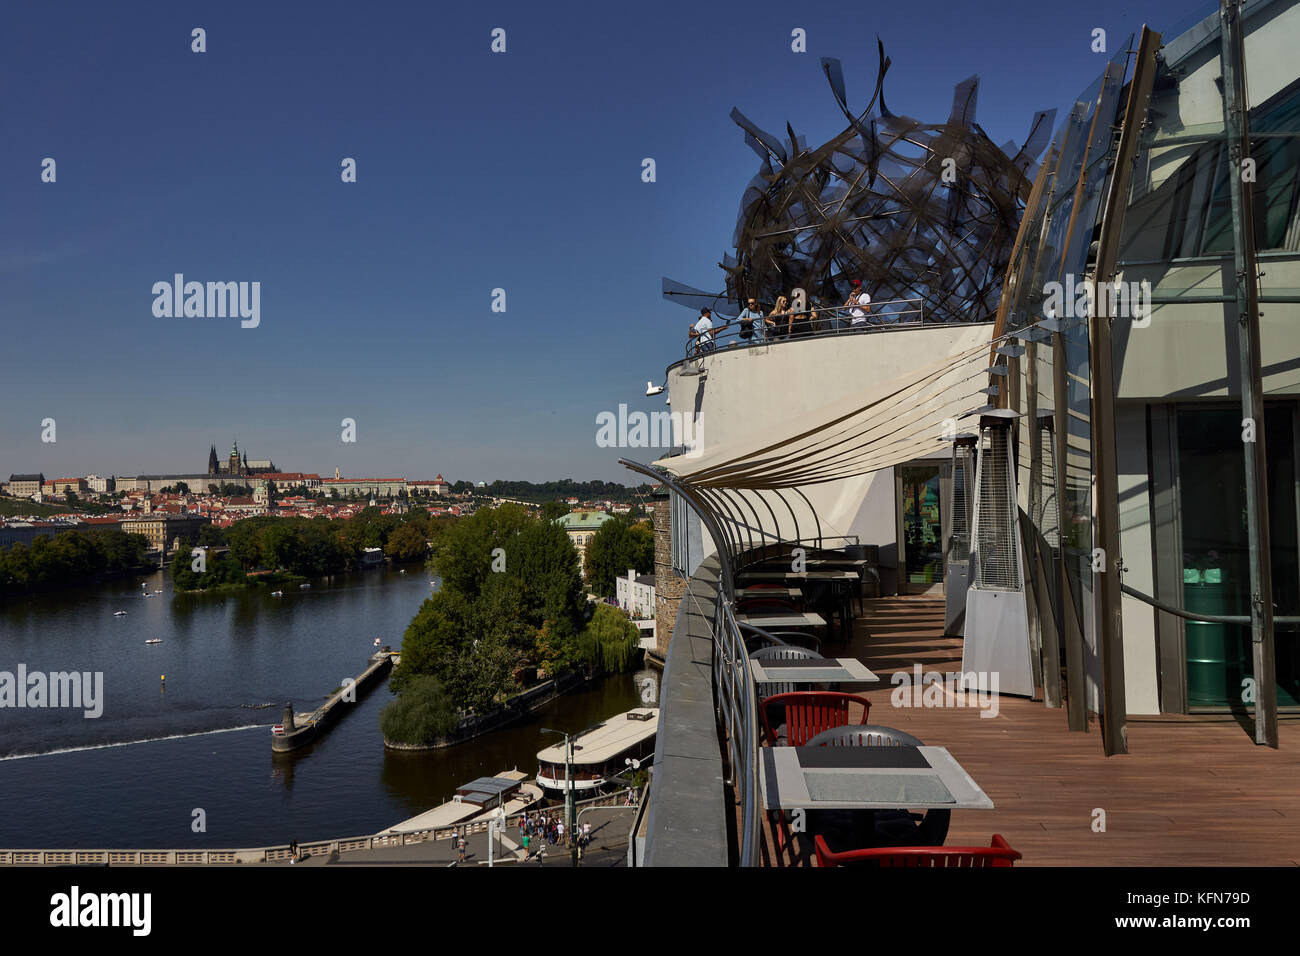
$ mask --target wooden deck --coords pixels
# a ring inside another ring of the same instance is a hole
[[[868,600],[846,655],[834,642],[825,649],[828,655],[857,657],[882,678],[878,689],[866,693],[872,701],[870,722],[898,728],[930,744],[946,747],[994,801],[994,811],[954,811],[946,845],[988,845],[992,833],[1000,833],[1025,856],[1020,865],[1151,866],[1300,865],[1300,720],[1281,719],[1279,751],[1254,745],[1252,731],[1233,718],[1129,718],[1129,755],[1105,757],[1095,720],[1087,733],[1069,733],[1065,711],[1021,698],[999,697],[997,717],[982,717],[975,708],[892,706],[890,675],[921,663],[924,670],[959,672],[962,641],[943,637],[943,599],[921,597]],[[809,865],[810,861],[773,853],[770,829],[766,857],[780,865]],[[1097,809],[1105,811],[1105,832],[1094,831]]]

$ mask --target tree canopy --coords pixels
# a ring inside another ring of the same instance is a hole
[[[654,569],[654,540],[653,531],[648,521],[634,523],[626,516],[616,516],[603,523],[587,543],[585,565],[589,583],[593,593],[607,597],[615,596],[615,578],[625,575],[630,568],[640,573],[652,573]]]
[[[436,537],[430,566],[442,579],[442,588],[424,602],[404,634],[401,662],[390,681],[390,690],[404,695],[419,677],[434,676],[458,709],[481,713],[526,684],[531,674],[547,678],[581,666],[600,671],[626,668],[636,647],[635,629],[616,608],[607,609],[632,629],[631,638],[596,607],[594,618],[585,598],[576,551],[563,529],[520,506],[511,504],[482,509],[450,526]]]

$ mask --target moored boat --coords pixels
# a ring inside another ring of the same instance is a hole
[[[575,792],[594,791],[604,786],[608,779],[626,770],[630,759],[644,765],[653,758],[659,714],[659,708],[642,707],[614,716],[573,739],[573,788]],[[565,745],[561,742],[537,753],[539,764],[537,784],[552,795],[563,795],[566,785]]]

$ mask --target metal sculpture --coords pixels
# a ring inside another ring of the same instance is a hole
[[[890,62],[878,40],[879,66],[874,92],[866,108],[857,114],[850,110],[840,63],[834,59],[821,60],[834,97],[849,124],[839,135],[811,150],[787,123],[787,141],[764,131],[735,109],[731,116],[761,160],[760,170],[745,190],[733,240],[736,254],[725,256],[726,294],[710,298],[739,302],[753,296],[766,305],[799,286],[821,306],[840,306],[850,293],[852,280],[859,280],[877,303],[888,300],[918,300],[925,322],[983,321],[994,316],[1023,205],[1031,185],[1031,167],[1050,137],[1055,111],[1037,112],[1024,146],[996,146],[974,121],[979,78],[972,77],[956,85],[952,111],[946,123],[926,124],[888,111],[882,89]],[[664,296],[700,295],[699,291],[665,279]],[[888,321],[888,307],[873,319]]]

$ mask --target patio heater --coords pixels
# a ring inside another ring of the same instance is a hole
[[[1034,693],[1033,651],[1029,633],[1022,564],[1023,550],[1019,526],[1011,430],[1018,413],[1007,409],[992,409],[981,414],[976,459],[970,557],[963,646],[962,687],[968,690],[990,690],[989,674],[998,674],[998,692],[1031,697]]]
[[[973,494],[975,482],[977,434],[961,433],[952,438],[952,459],[951,480],[946,484],[947,500],[942,503],[942,513],[949,517],[949,527],[945,563],[945,595],[946,607],[944,632],[946,636],[961,637],[964,631],[968,589],[970,581],[969,571]]]

